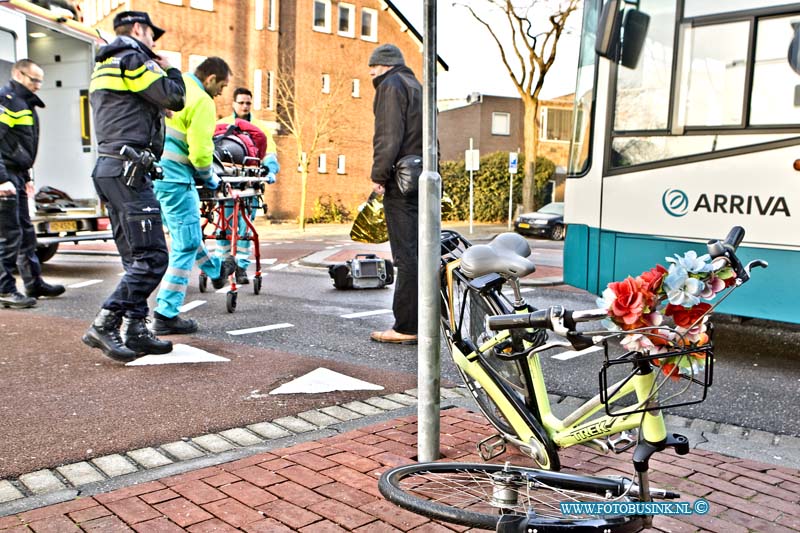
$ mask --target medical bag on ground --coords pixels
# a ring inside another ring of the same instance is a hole
[[[258,166],[266,154],[267,140],[265,133],[250,122],[240,119],[236,119],[234,124],[217,124],[213,138],[215,149],[215,154],[221,162],[243,166]]]
[[[379,258],[376,254],[357,254],[355,258],[342,263],[329,266],[329,274],[333,281],[334,287],[341,290],[352,289],[363,289],[382,288],[393,283],[394,279],[394,266],[391,260]]]

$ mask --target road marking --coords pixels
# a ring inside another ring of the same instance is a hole
[[[384,387],[367,382],[326,369],[321,367],[314,370],[309,373],[270,391],[269,395],[285,394],[308,393],[316,393],[351,390],[383,390]]]
[[[598,346],[594,346],[578,351],[572,351],[562,352],[554,355],[550,358],[565,361],[577,357],[591,353],[602,350],[602,348]]]
[[[233,335],[242,335],[272,330],[279,329],[294,327],[294,324],[284,323],[270,325],[236,330],[227,331],[228,334]]]
[[[80,288],[81,288],[104,282],[102,281],[104,280],[95,279],[73,284],[66,286],[71,289]]]
[[[181,312],[187,312],[208,302],[204,301],[206,300],[196,300],[189,302],[179,308],[180,313]]]
[[[171,364],[202,363],[205,362],[229,362],[229,359],[208,352],[185,344],[174,344],[172,352],[162,355],[148,355],[137,359],[126,364],[126,366],[141,366]]]
[[[392,309],[382,309],[378,310],[368,311],[363,312],[359,312],[341,315],[342,318],[360,318],[370,316],[392,313]]]
[[[230,289],[230,285],[228,284],[226,284],[226,286],[222,288],[215,291],[218,294],[225,293],[229,291]]]
[[[271,265],[276,263],[277,262],[277,258],[265,258],[261,260],[261,263],[264,264]]]
[[[278,264],[271,267],[268,269],[274,271],[281,270],[287,268],[288,268],[289,265],[285,263],[281,263],[283,264]]]
[[[300,266],[300,262],[298,261],[293,261],[291,264],[296,267],[299,267]]]

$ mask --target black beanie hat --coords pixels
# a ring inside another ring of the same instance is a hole
[[[398,47],[392,44],[384,44],[377,47],[370,56],[368,66],[374,66],[378,65],[387,66],[405,65],[403,54]]]

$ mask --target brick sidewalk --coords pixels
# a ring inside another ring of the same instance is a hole
[[[192,533],[242,531],[251,533],[293,531],[321,533],[339,531],[379,532],[400,531],[427,532],[464,531],[468,528],[434,522],[396,507],[383,500],[377,489],[377,477],[390,466],[410,463],[416,454],[416,416],[396,419],[325,438],[186,473],[0,518],[0,531],[7,533],[68,531],[162,533],[188,531]],[[726,533],[800,531],[800,471],[731,457],[694,449],[688,456],[679,457],[668,451],[652,460],[651,481],[657,486],[680,490],[683,502],[703,497],[711,503],[709,514],[682,517],[656,517],[652,531],[691,531],[704,530]],[[459,408],[443,411],[441,419],[441,448],[446,460],[476,461],[474,442],[492,432],[481,415]],[[565,470],[600,474],[631,475],[630,453],[606,456],[584,447],[573,447],[561,453]],[[523,457],[506,454],[497,460],[529,464]]]

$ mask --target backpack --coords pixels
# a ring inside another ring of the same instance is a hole
[[[236,119],[234,124],[217,124],[213,139],[216,157],[222,162],[246,166],[258,166],[266,153],[267,139],[263,131],[251,123],[241,119]]]

